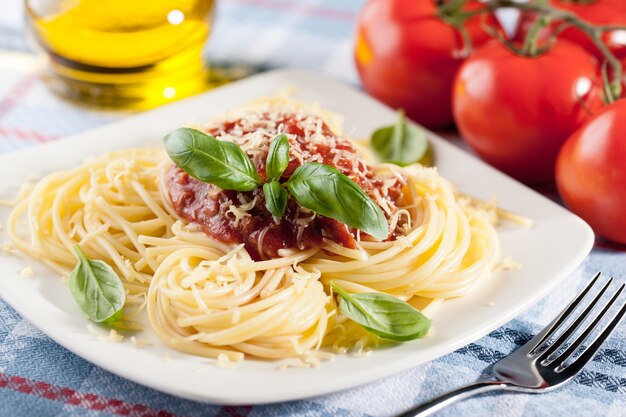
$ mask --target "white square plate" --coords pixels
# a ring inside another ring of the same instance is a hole
[[[377,351],[364,358],[341,355],[315,369],[290,368],[278,371],[276,362],[248,360],[231,370],[218,368],[213,361],[180,353],[163,346],[148,326],[138,337],[152,339],[153,345],[138,350],[126,340],[121,343],[103,343],[86,330],[87,323],[64,284],[53,272],[31,260],[16,256],[2,257],[0,263],[0,296],[54,340],[84,358],[118,375],[165,392],[200,401],[228,404],[251,404],[292,400],[324,394],[356,386],[440,357],[482,336],[516,316],[536,302],[583,261],[593,245],[593,233],[587,224],[561,207],[432,134],[431,139],[440,172],[455,183],[462,191],[483,199],[495,196],[502,207],[532,219],[535,225],[529,230],[510,226],[500,229],[503,256],[511,256],[523,265],[523,269],[497,274],[466,297],[444,302],[434,319],[435,333],[432,337]],[[8,195],[16,192],[30,173],[42,174],[74,166],[88,156],[119,148],[160,144],[165,133],[190,122],[206,120],[212,115],[273,93],[286,85],[297,87],[299,100],[315,102],[345,117],[344,130],[356,138],[367,138],[375,128],[392,123],[396,117],[395,112],[358,91],[316,74],[295,70],[279,70],[255,76],[195,97],[60,141],[0,156],[0,190]],[[27,265],[35,266],[35,278],[19,277],[19,271]],[[9,210],[2,209],[0,219],[6,219]]]

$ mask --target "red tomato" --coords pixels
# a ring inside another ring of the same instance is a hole
[[[626,245],[626,99],[622,99],[604,108],[583,127],[576,132],[565,144],[560,152],[556,168],[556,177],[558,190],[566,205],[574,212],[586,220],[599,235]]]
[[[436,16],[437,8],[432,0],[370,0],[363,9],[358,21],[355,54],[356,64],[365,90],[378,99],[395,108],[403,108],[409,117],[425,126],[433,128],[444,127],[452,123],[451,102],[451,88],[455,73],[462,61],[463,40],[457,30]],[[482,21],[479,16],[468,21],[466,26],[475,46],[483,44],[490,38],[481,26]],[[493,16],[487,16],[485,23],[498,26]],[[469,7],[479,6],[478,2],[472,2]]]
[[[588,117],[585,107],[593,111],[600,107],[599,84],[595,59],[580,47],[566,41],[560,41],[546,53],[533,58],[514,54],[498,42],[493,41],[475,52],[461,67],[455,81],[453,103],[454,116],[461,135],[482,158],[495,167],[524,182],[537,183],[553,179],[555,159],[562,144]]]
[[[594,24],[605,25],[626,25],[626,0],[590,0],[577,2],[569,0],[550,0],[549,2],[552,6],[572,12],[584,20]],[[605,58],[585,33],[573,27],[565,30],[559,35],[562,39],[566,39],[580,45],[603,62]],[[626,31],[617,30],[604,33],[602,39],[613,53],[619,58],[626,58]],[[519,40],[523,39],[528,30],[535,20],[537,15],[531,13],[523,13],[515,38]],[[546,38],[550,31],[544,31],[540,38]],[[553,27],[559,26],[556,22]]]

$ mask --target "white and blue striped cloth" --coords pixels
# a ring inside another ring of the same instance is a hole
[[[234,407],[202,404],[166,395],[122,379],[83,360],[56,344],[0,300],[0,417],[97,416],[168,417],[185,416],[235,417],[313,416],[388,417],[444,391],[476,379],[486,367],[521,345],[546,324],[597,271],[601,270],[623,282],[626,275],[626,253],[617,249],[596,247],[586,262],[559,287],[532,309],[503,327],[445,357],[391,377],[348,391],[308,400],[264,406]],[[355,19],[364,0],[220,0],[216,26],[207,53],[213,62],[241,62],[264,68],[294,66],[310,68],[351,83],[358,83],[352,60],[352,42]],[[120,114],[77,108],[52,96],[36,76],[35,60],[25,39],[20,0],[3,0],[0,9],[0,153],[53,140],[118,119]],[[489,395],[465,401],[441,412],[440,416],[518,417],[595,416],[626,417],[626,328],[624,324],[574,382],[554,393],[538,396],[521,394]]]

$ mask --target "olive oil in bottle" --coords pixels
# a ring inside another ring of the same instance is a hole
[[[84,103],[117,108],[148,108],[204,90],[210,86],[208,71],[202,59],[202,49],[210,33],[214,8],[214,0],[25,0],[29,30],[46,57],[45,79],[55,92]]]

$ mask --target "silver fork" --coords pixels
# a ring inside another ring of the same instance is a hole
[[[532,393],[543,393],[558,388],[573,379],[594,356],[600,347],[618,325],[626,313],[626,301],[612,316],[609,322],[578,355],[574,357],[585,341],[597,328],[609,310],[614,305],[624,288],[625,284],[621,284],[592,320],[569,345],[567,342],[588,318],[612,283],[613,278],[609,279],[592,299],[576,317],[574,313],[586,297],[597,285],[600,272],[593,279],[570,303],[555,319],[527,343],[506,357],[495,363],[490,373],[476,382],[457,389],[430,400],[396,417],[422,417],[430,415],[453,403],[477,394],[499,390]],[[550,341],[562,326],[564,331],[552,342]],[[571,317],[573,321],[566,327],[562,325]]]

